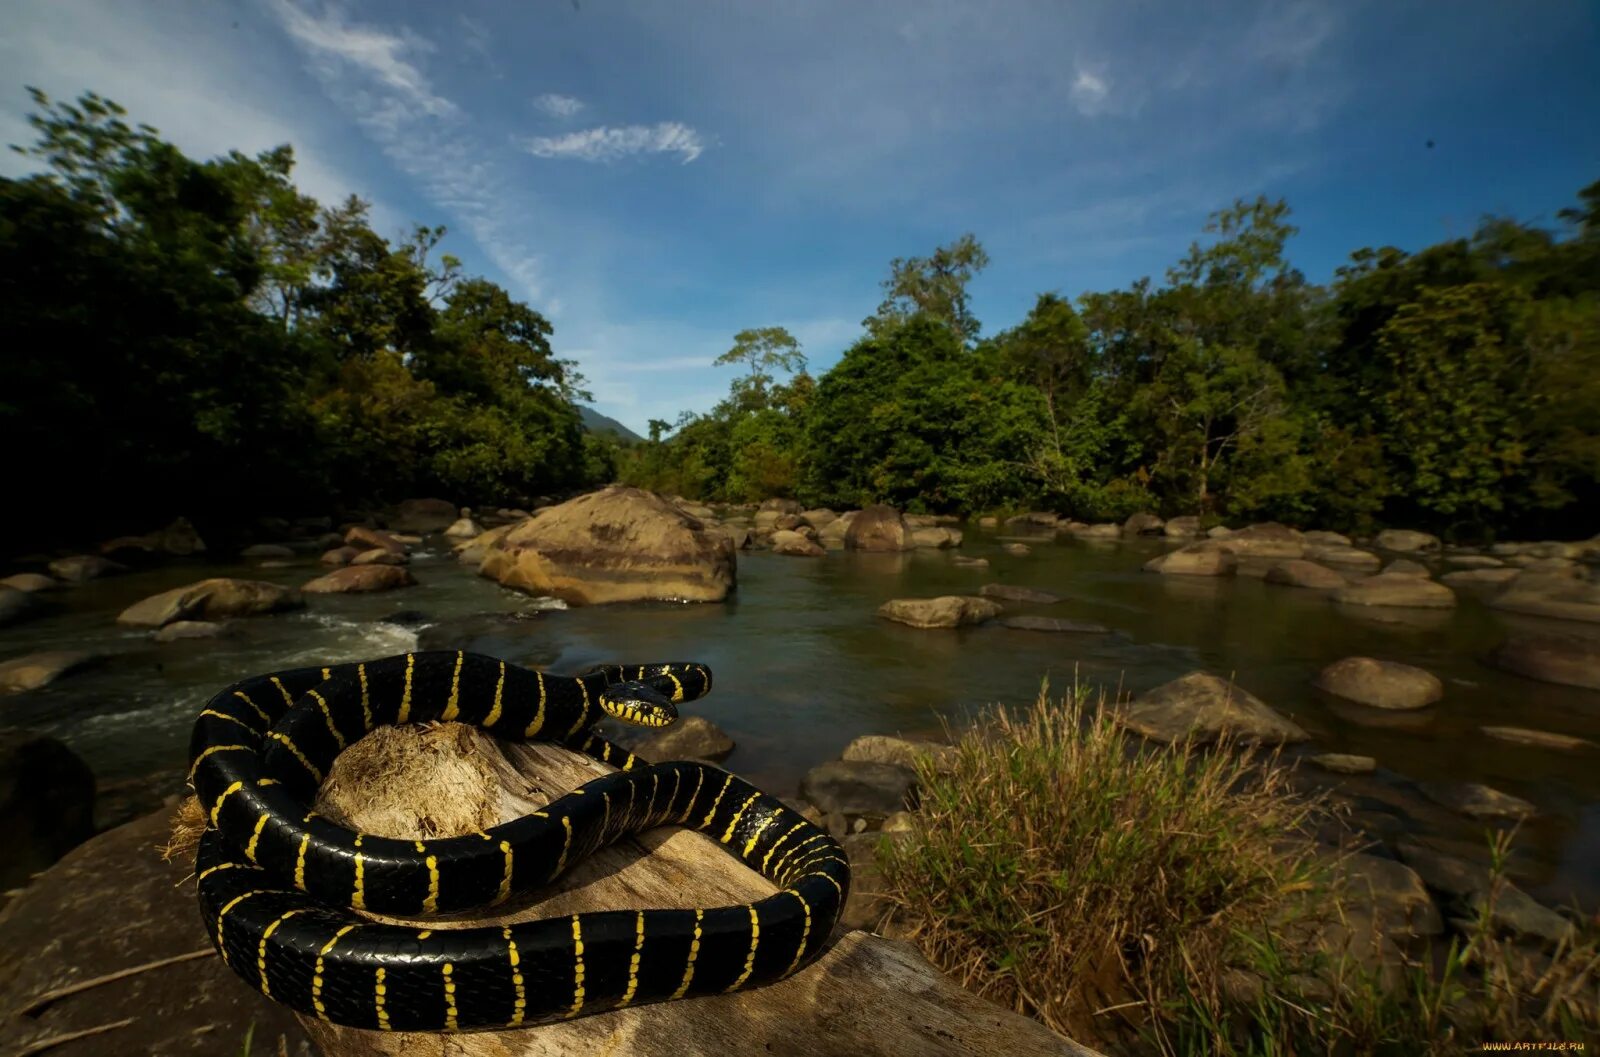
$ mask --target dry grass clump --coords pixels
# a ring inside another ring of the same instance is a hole
[[[1125,734],[1081,689],[1054,705],[1045,688],[1031,708],[993,708],[960,741],[952,773],[919,767],[923,805],[912,833],[879,849],[886,889],[896,905],[895,920],[933,961],[969,988],[1110,1053],[1269,1055],[1456,1054],[1479,1051],[1485,1041],[1600,1041],[1600,935],[1582,923],[1556,951],[1531,951],[1499,935],[1492,923],[1510,836],[1495,838],[1489,897],[1473,922],[1445,948],[1399,964],[1392,948],[1388,964],[1336,941],[1362,903],[1306,836],[1328,817],[1323,801],[1294,794],[1275,758],[1225,743],[1207,751],[1152,746]]]

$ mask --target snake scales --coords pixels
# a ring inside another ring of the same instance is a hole
[[[645,726],[664,726],[676,717],[675,703],[708,693],[711,673],[699,664],[604,666],[575,677],[554,677],[471,652],[421,652],[360,664],[288,670],[243,680],[212,697],[196,722],[191,743],[191,783],[208,818],[196,865],[201,912],[213,942],[230,968],[270,998],[327,1021],[367,1029],[446,1031],[523,1026],[646,1003],[737,990],[785,977],[820,952],[842,909],[849,885],[849,866],[837,841],[781,802],[720,768],[688,761],[647,764],[589,729],[605,714]],[[621,766],[525,817],[465,836],[416,842],[361,834],[317,816],[309,806],[336,755],[376,726],[430,720],[469,722],[504,738],[551,740]],[[781,890],[755,903],[708,908],[601,911],[488,927],[430,929],[372,922],[359,911],[416,916],[491,906],[553,881],[590,853],[632,833],[662,825],[684,825],[712,835]]]

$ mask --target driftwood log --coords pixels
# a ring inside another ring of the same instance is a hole
[[[778,1057],[1098,1057],[1039,1024],[972,995],[945,978],[910,945],[856,930],[839,937],[822,957],[791,978],[751,991],[636,1007],[515,1031],[462,1034],[384,1033],[344,1028],[305,1017],[304,1027],[328,1057],[625,1057],[759,1054]],[[342,754],[318,797],[317,809],[326,816],[366,831],[393,837],[427,838],[464,834],[524,815],[610,768],[556,746],[505,744],[458,723],[417,731],[380,728]],[[431,918],[434,927],[511,922],[602,909],[711,906],[755,900],[776,890],[709,837],[683,829],[663,827],[596,853],[557,884],[505,912],[451,921]]]

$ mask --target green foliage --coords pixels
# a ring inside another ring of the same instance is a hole
[[[948,246],[940,247],[929,258],[896,258],[890,263],[890,277],[881,283],[885,297],[874,316],[862,323],[873,333],[917,316],[929,317],[951,328],[964,343],[975,340],[981,326],[971,314],[966,287],[974,275],[988,265],[989,257],[973,234],[967,233]]]

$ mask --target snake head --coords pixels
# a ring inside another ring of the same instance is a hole
[[[608,715],[627,723],[649,727],[665,727],[678,719],[678,711],[671,697],[645,682],[632,680],[615,683],[605,688],[599,695],[600,708]]]

